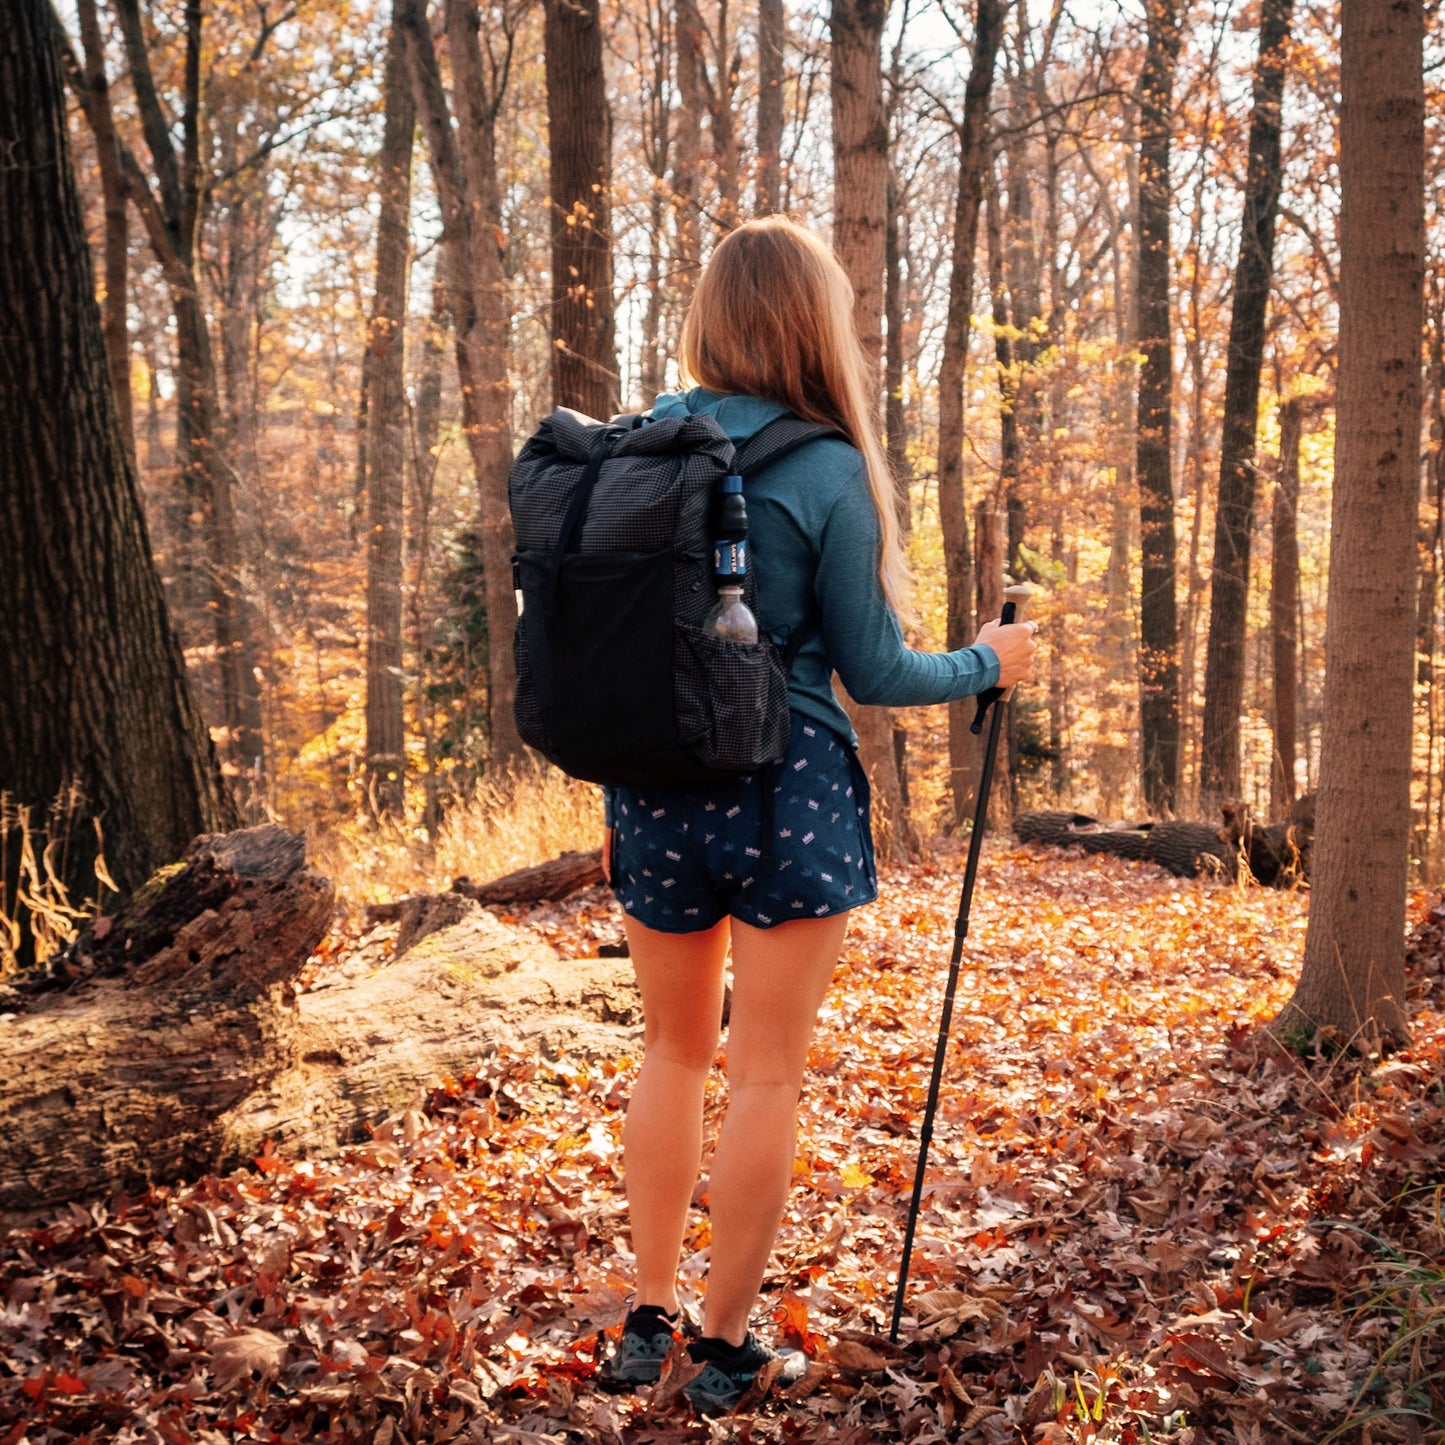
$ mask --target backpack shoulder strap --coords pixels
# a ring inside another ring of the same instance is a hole
[[[737,448],[734,458],[735,473],[746,479],[814,440],[831,438],[847,441],[846,437],[836,428],[824,424],[811,422],[786,414],[769,423]]]
[[[829,439],[848,440],[837,428],[804,420],[791,415],[785,415],[770,422],[735,450],[733,470],[746,480],[796,450],[815,440]],[[793,630],[779,652],[784,671],[790,673],[797,656],[815,629],[805,624]],[[765,799],[771,803],[771,789],[765,789]]]

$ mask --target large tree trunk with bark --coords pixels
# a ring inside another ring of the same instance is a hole
[[[0,1105],[8,1124],[0,1145],[0,1223],[62,1202],[233,1167],[255,1156],[268,1139],[283,1150],[329,1151],[423,1095],[446,1073],[459,1074],[497,1042],[536,1038],[581,1053],[613,1053],[629,1043],[638,1005],[626,962],[560,960],[545,943],[516,932],[459,895],[449,915],[410,927],[405,954],[380,967],[373,956],[337,967],[297,997],[297,976],[331,924],[335,892],[328,880],[305,868],[301,837],[271,826],[196,840],[181,867],[163,870],[102,930],[85,935],[61,964],[80,975],[64,989],[6,1001],[16,1013],[0,1043]]]
[[[881,0],[834,0],[831,17],[831,89],[834,172],[834,248],[854,287],[854,322],[873,377],[880,376],[887,193],[887,118],[883,99],[882,34],[887,5]],[[859,737],[861,758],[870,780],[877,814],[876,840],[881,858],[892,860],[908,855],[912,841],[897,767],[891,719],[886,709],[863,707],[849,702],[849,712]],[[876,404],[870,423],[877,428],[882,409]]]
[[[938,494],[946,581],[946,645],[951,651],[970,645],[974,634],[974,571],[964,491],[964,391],[974,286],[976,249],[985,178],[990,158],[988,111],[1003,23],[1001,0],[978,0],[972,66],[967,84],[959,147],[959,179],[955,202],[947,312],[939,376]],[[978,766],[978,745],[969,731],[974,709],[970,701],[951,704],[948,711],[950,778],[954,826],[962,826],[968,817]]]
[[[1380,5],[1370,0],[1345,0],[1342,9],[1340,351],[1317,844],[1304,966],[1295,994],[1273,1026],[1282,1037],[1325,1030],[1340,1040],[1371,1045],[1407,1034],[1403,963],[1410,806],[1421,409],[1424,237],[1423,7],[1419,0]]]
[[[1138,380],[1136,459],[1141,528],[1141,572],[1139,669],[1143,791],[1149,809],[1165,815],[1175,808],[1179,774],[1178,632],[1175,593],[1175,531],[1171,461],[1172,359],[1170,337],[1170,161],[1173,77],[1182,35],[1176,0],[1145,0],[1148,41],[1139,90],[1139,240],[1136,263],[1140,365]]]
[[[1201,738],[1200,807],[1211,813],[1222,799],[1241,796],[1240,720],[1243,698],[1251,533],[1254,525],[1256,434],[1267,308],[1273,268],[1274,235],[1280,185],[1281,107],[1293,0],[1263,0],[1256,66],[1240,249],[1236,268],[1227,363]]]
[[[367,404],[363,455],[367,513],[366,765],[368,797],[376,815],[400,815],[404,808],[405,768],[402,667],[402,589],[405,447],[405,339],[410,248],[411,170],[416,111],[409,62],[409,32],[394,13],[384,73],[384,129],[378,168],[379,206],[375,294],[363,364],[363,390]]]
[[[611,229],[611,114],[607,97],[597,0],[546,0],[545,36],[550,166],[552,282],[552,372],[554,405],[570,407],[603,420],[619,410],[619,379],[614,329]]]
[[[118,421],[97,312],[90,257],[69,158],[60,74],[44,0],[21,0],[0,32],[0,269],[0,333],[13,341],[0,348],[0,682],[0,793],[29,810],[43,837],[46,812],[65,792],[79,792],[67,847],[55,852],[63,883],[76,903],[96,891],[97,820],[110,874],[121,888],[135,887],[197,832],[224,824],[229,814],[213,752],[169,618]],[[13,901],[13,877],[0,876],[0,899]]]

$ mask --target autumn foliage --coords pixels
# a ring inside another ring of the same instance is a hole
[[[1440,944],[1445,912],[1422,918],[1412,984],[1416,1042],[1383,1064],[1304,1058],[1270,1045],[1260,1028],[1287,996],[1304,929],[1304,897],[1166,877],[1146,865],[1012,850],[992,844],[979,883],[900,1347],[885,1336],[956,899],[957,857],[894,872],[884,902],[858,915],[815,1041],[791,1199],[760,1309],[813,1363],[790,1397],[720,1427],[754,1441],[1439,1440],[1445,1336],[1438,1158],[1445,1122]],[[665,1382],[648,1396],[607,1397],[593,1383],[631,1287],[618,1151],[634,1058],[536,1057],[502,1049],[332,1162],[261,1154],[248,1171],[67,1212],[9,1235],[0,1248],[0,1413],[7,1445],[84,1441],[702,1441],[709,1437]],[[596,892],[515,915],[565,947],[590,954],[617,918]],[[695,1306],[709,1241],[703,1185],[684,1262],[684,1295]],[[708,1108],[714,1123],[724,1097],[720,1072]]]

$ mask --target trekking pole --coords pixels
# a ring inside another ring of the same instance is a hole
[[[990,791],[1003,711],[1012,689],[991,688],[979,697],[977,712],[970,731],[981,734],[986,713],[993,707],[978,789],[975,814],[955,930],[951,961],[926,1108],[920,1134],[919,1153],[906,1228],[889,1338],[892,1343],[897,1342],[933,1126],[950,1034],[952,1012],[986,821]],[[1006,587],[1001,619],[1005,625],[1022,621],[1031,590],[1026,584]]]

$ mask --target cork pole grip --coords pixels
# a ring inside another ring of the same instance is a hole
[[[1026,584],[1014,584],[1005,588],[1003,595],[1004,600],[1001,619],[1005,623],[1022,623],[1027,620],[1026,612],[1033,593],[1032,587]],[[1008,700],[1014,688],[1010,687],[1003,692],[1001,700]]]

